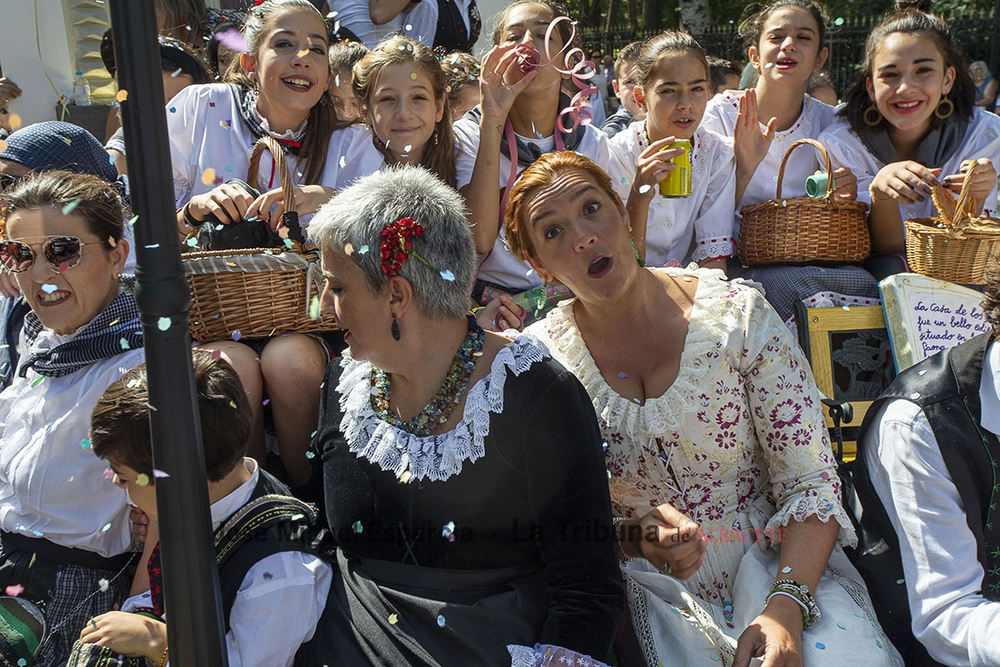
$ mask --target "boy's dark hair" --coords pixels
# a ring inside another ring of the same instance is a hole
[[[195,350],[192,354],[195,385],[200,416],[207,478],[212,483],[222,479],[243,460],[252,424],[252,411],[237,373],[229,363],[207,351]],[[149,417],[148,386],[145,363],[129,371],[109,386],[97,403],[91,414],[90,440],[93,452],[102,459],[113,458],[118,462],[148,476],[152,484],[154,479]]]
[[[731,61],[713,56],[708,56],[707,60],[709,67],[711,82],[710,81],[711,90],[714,91],[720,86],[725,84],[727,76],[732,75],[740,77],[743,70]]]
[[[628,44],[620,50],[617,58],[614,63],[614,69],[616,77],[620,77],[626,64],[633,65],[638,61],[644,41],[636,41]]]

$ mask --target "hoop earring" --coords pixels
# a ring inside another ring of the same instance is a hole
[[[867,126],[874,127],[880,124],[883,120],[883,116],[874,102],[863,112],[863,121]]]
[[[392,315],[391,334],[395,341],[399,341],[401,337],[400,331],[396,315],[393,311]]]
[[[950,100],[946,94],[939,103],[934,112],[935,117],[942,120],[949,118],[953,114],[955,107],[954,102]],[[943,113],[942,108],[943,106],[947,107],[947,111]]]

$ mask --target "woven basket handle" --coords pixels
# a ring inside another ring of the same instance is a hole
[[[294,211],[294,186],[283,149],[278,141],[269,135],[264,135],[254,144],[249,163],[247,181],[252,185],[256,185],[258,181],[259,167],[262,154],[265,149],[269,150],[276,164],[281,186],[284,205],[286,211]]]
[[[975,172],[978,166],[977,162],[971,161],[965,174],[965,178],[956,205],[956,211],[954,223],[958,223],[962,219],[975,217],[972,212],[977,207],[977,203],[970,193],[971,189],[972,176]]]
[[[782,199],[782,187],[785,169],[788,160],[793,150],[799,146],[806,144],[811,145],[819,151],[822,156],[826,169],[828,177],[827,190],[825,198],[829,198],[832,193],[834,185],[833,171],[831,162],[827,152],[823,145],[814,139],[808,138],[804,138],[795,141],[791,144],[783,157],[779,170],[776,192],[776,199]]]

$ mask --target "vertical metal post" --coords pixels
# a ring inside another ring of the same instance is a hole
[[[169,620],[167,627],[170,664],[176,667],[228,667],[211,525],[200,423],[194,388],[188,320],[190,297],[180,258],[180,244],[176,224],[160,60],[153,1],[110,0],[118,75],[119,93],[128,158],[133,212],[139,216],[134,228],[137,250],[137,300],[142,320],[148,373],[151,429],[163,571],[164,602]]]

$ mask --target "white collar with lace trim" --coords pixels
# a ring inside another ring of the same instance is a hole
[[[355,361],[347,350],[340,362],[343,370],[337,389],[343,416],[340,428],[352,452],[385,470],[390,471],[403,482],[418,480],[442,481],[460,473],[465,460],[472,463],[485,455],[484,439],[490,432],[490,413],[502,414],[504,389],[508,369],[517,376],[551,355],[535,336],[521,334],[498,352],[487,375],[469,388],[461,421],[452,429],[440,435],[417,437],[376,417],[371,405],[371,364],[366,361]]]
[[[620,395],[604,379],[577,326],[573,310],[574,299],[562,302],[542,320],[530,326],[528,332],[537,335],[549,348],[554,358],[577,376],[590,396],[599,418],[610,430],[627,434],[629,438],[646,437],[681,428],[688,415],[697,410],[697,399],[704,377],[706,360],[720,339],[719,319],[724,317],[707,304],[712,301],[739,308],[742,301],[734,302],[728,298],[732,287],[720,270],[669,268],[649,268],[654,272],[665,273],[675,277],[693,277],[699,280],[677,376],[664,395],[648,398],[643,405]]]

